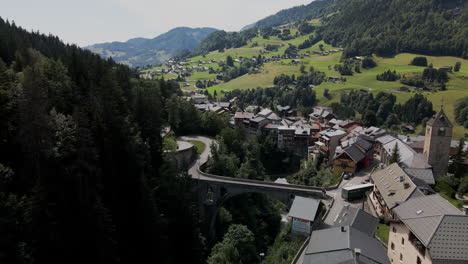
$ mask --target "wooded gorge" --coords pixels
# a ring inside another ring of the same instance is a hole
[[[0,231],[0,263],[130,263],[147,262],[170,263],[200,263],[205,259],[204,240],[198,229],[197,211],[193,209],[189,195],[189,178],[176,169],[173,159],[169,155],[162,156],[160,133],[162,121],[168,117],[165,107],[170,96],[179,93],[178,84],[170,82],[138,80],[130,69],[73,46],[65,45],[56,37],[27,32],[13,24],[0,19]]]

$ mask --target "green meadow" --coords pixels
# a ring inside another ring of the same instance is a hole
[[[432,92],[423,92],[425,96],[432,101],[436,110],[438,110],[443,100],[445,110],[454,125],[454,136],[460,138],[468,131],[461,126],[455,124],[453,110],[455,102],[460,98],[468,95],[468,61],[457,57],[435,56],[428,56],[415,54],[403,53],[391,58],[374,57],[378,67],[370,69],[361,69],[361,73],[356,73],[352,76],[344,76],[348,81],[339,83],[329,82],[324,82],[314,88],[320,105],[327,105],[333,102],[339,101],[340,94],[355,89],[364,89],[372,93],[387,92],[396,95],[398,102],[402,103],[409,99],[416,92],[400,92],[396,90],[403,85],[399,81],[387,82],[376,80],[376,75],[388,70],[394,70],[401,75],[411,73],[422,72],[424,67],[408,65],[415,56],[425,56],[434,67],[453,66],[459,61],[462,65],[460,72],[448,74],[450,78],[446,91]],[[312,55],[301,60],[301,64],[294,64],[289,60],[283,60],[265,63],[259,73],[243,75],[228,82],[223,82],[216,86],[207,88],[210,93],[225,91],[230,91],[236,89],[251,89],[261,87],[272,87],[274,78],[281,74],[300,75],[300,67],[302,63],[306,68],[313,67],[318,70],[326,73],[327,77],[331,76],[340,77],[339,73],[334,70],[334,65],[340,63],[341,51],[327,56],[317,55]],[[276,37],[271,37],[267,39],[260,37],[253,38],[244,47],[227,49],[223,52],[214,51],[204,56],[193,57],[188,60],[195,62],[189,66],[197,65],[198,61],[206,61],[214,59],[225,60],[228,55],[234,58],[242,57],[251,57],[261,55],[267,57],[282,55],[289,44],[298,45],[308,38],[310,34],[290,40],[283,41]],[[191,76],[186,78],[186,82],[191,85],[184,90],[194,90],[196,80],[212,80],[216,78],[216,74],[210,74],[206,72],[196,72]],[[312,53],[312,51],[319,50],[319,46],[323,45],[324,50],[328,51],[336,48],[321,41],[307,49],[300,50],[298,54]],[[267,44],[280,45],[278,51],[269,52],[264,49]],[[325,98],[322,93],[328,88],[333,97],[329,100]],[[202,65],[219,69],[218,63]],[[166,74],[164,78],[175,79],[176,75]],[[164,67],[156,67],[153,69],[160,69]]]

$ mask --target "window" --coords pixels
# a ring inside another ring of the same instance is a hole
[[[442,127],[440,128],[439,128],[438,132],[438,136],[445,136],[445,129],[446,128]]]
[[[400,261],[403,261],[403,256],[401,252],[400,255]]]
[[[420,257],[418,255],[417,259],[416,264],[421,264],[422,262]]]
[[[403,246],[405,242],[404,238],[402,238],[401,243]]]
[[[394,250],[395,248],[395,246],[393,242],[391,244],[391,250]]]
[[[392,232],[396,233],[396,229],[393,225],[392,230]]]

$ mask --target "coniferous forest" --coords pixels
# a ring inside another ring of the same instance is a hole
[[[162,121],[167,119],[166,105],[169,97],[180,92],[178,84],[162,80],[154,81],[140,81],[130,69],[73,46],[63,44],[57,37],[28,32],[0,18],[0,263],[201,263],[204,258],[204,240],[199,231],[196,211],[192,205],[188,192],[189,178],[177,170],[173,159],[168,155],[162,155],[160,134]]]

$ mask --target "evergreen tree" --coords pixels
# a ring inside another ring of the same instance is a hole
[[[396,143],[392,151],[391,156],[389,160],[389,162],[390,164],[395,163],[399,163],[400,161],[400,154],[399,150],[398,143]]]

